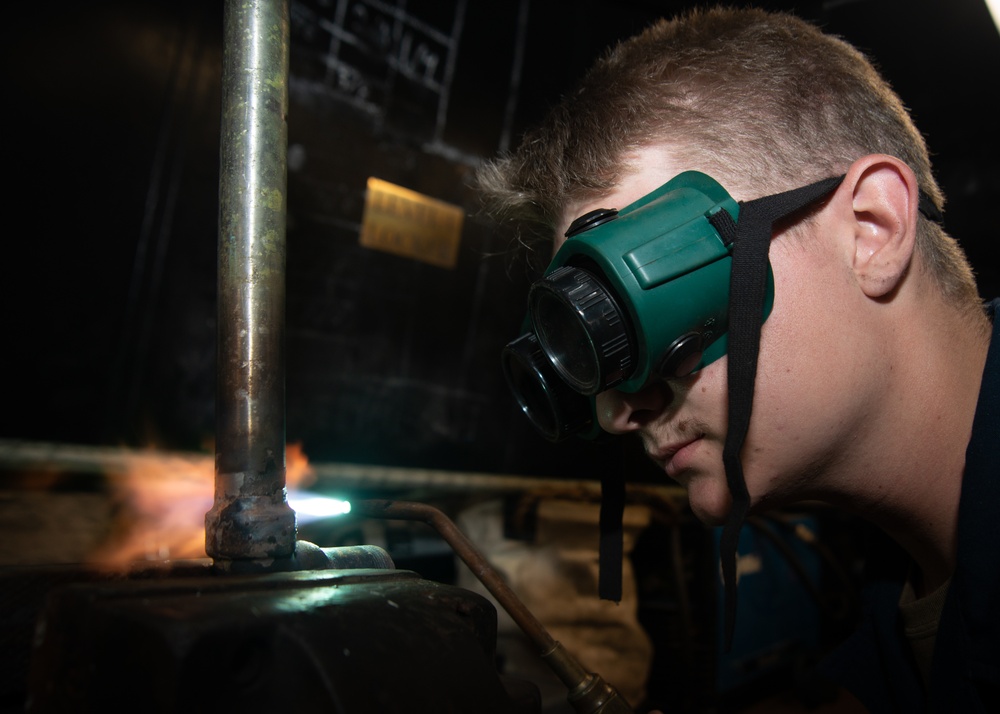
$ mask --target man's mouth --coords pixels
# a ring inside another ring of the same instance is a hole
[[[656,463],[661,465],[668,476],[676,479],[677,475],[688,469],[704,435],[702,432],[693,437],[677,441],[661,446],[655,446],[647,451],[650,456]]]

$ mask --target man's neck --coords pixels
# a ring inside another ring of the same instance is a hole
[[[920,572],[918,596],[932,592],[949,579],[954,569],[959,505],[966,450],[971,432],[989,342],[979,325],[972,324],[938,299],[919,299],[911,302],[912,315],[894,314],[893,322],[907,327],[886,334],[889,398],[874,427],[874,444],[881,450],[867,474],[861,465],[858,478],[852,481],[853,492],[845,497],[850,507],[882,528],[912,556]]]

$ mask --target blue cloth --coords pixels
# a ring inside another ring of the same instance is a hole
[[[1000,298],[988,304],[988,312],[993,321],[993,334],[982,382],[970,441],[967,452],[960,500],[956,566],[939,622],[931,668],[929,692],[925,692],[908,643],[903,633],[898,604],[908,564],[906,555],[895,558],[895,566],[881,571],[866,588],[862,621],[857,631],[826,659],[822,668],[825,674],[853,693],[873,714],[921,712],[975,714],[1000,712],[1000,318]]]

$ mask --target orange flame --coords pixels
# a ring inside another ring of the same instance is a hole
[[[210,456],[190,456],[158,453],[152,451],[129,458],[125,472],[110,479],[121,508],[107,540],[90,557],[91,564],[101,569],[118,570],[135,561],[170,560],[206,557],[204,519],[214,502],[214,458]],[[311,485],[315,480],[315,474],[299,442],[286,446],[286,485],[290,488]]]

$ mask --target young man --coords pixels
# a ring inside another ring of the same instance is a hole
[[[768,254],[774,278],[773,310],[761,326],[751,415],[739,455],[745,492],[738,499],[724,463],[729,418],[730,354],[685,377],[652,378],[638,390],[607,389],[595,397],[599,426],[613,434],[637,434],[652,460],[688,489],[691,509],[708,525],[734,521],[734,503],[744,499],[753,511],[814,499],[833,504],[874,522],[898,544],[911,560],[898,581],[872,590],[866,622],[830,661],[831,672],[871,711],[994,711],[1000,679],[1000,538],[991,522],[1000,491],[1000,337],[992,337],[996,301],[984,311],[969,265],[957,244],[933,218],[943,205],[923,139],[895,94],[857,50],[791,15],[717,8],[658,23],[604,55],[516,151],[482,168],[479,181],[496,215],[538,227],[559,245],[572,221],[596,208],[623,208],[687,170],[710,175],[740,202],[793,190],[830,177],[844,177],[826,194],[774,224]]]

